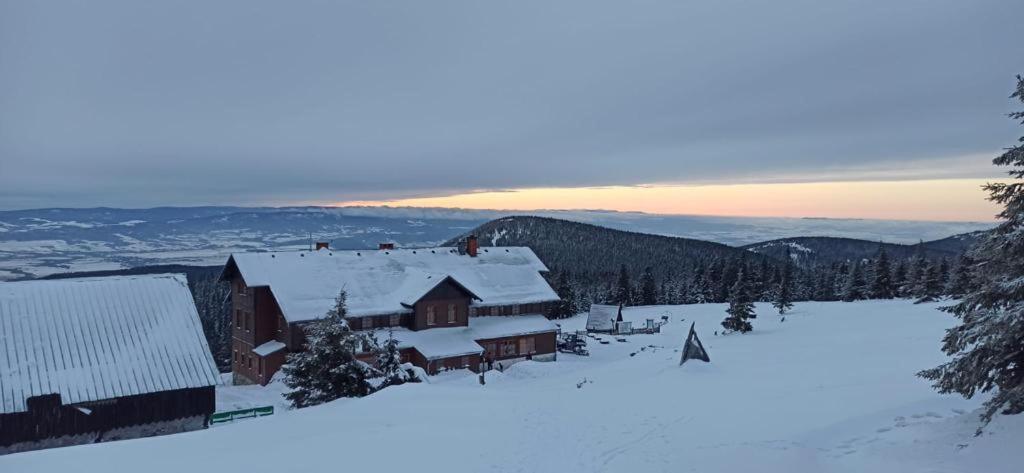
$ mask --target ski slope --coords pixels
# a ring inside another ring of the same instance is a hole
[[[626,342],[590,343],[591,357],[560,356],[556,363],[521,363],[502,373],[488,372],[486,386],[479,385],[476,376],[465,372],[444,373],[427,383],[390,388],[366,398],[342,400],[326,405],[178,435],[0,456],[0,472],[143,471],[148,473],[332,471],[581,472],[1019,472],[1024,442],[1024,418],[998,418],[981,437],[972,436],[977,425],[975,410],[982,401],[937,394],[914,373],[943,361],[938,340],[954,320],[931,304],[914,305],[903,301],[866,301],[850,303],[799,303],[783,323],[766,305],[760,305],[754,333],[715,337],[725,305],[659,306],[627,310],[623,316],[638,321],[668,315],[670,322],[660,334],[633,336]],[[679,348],[693,320],[713,362],[678,366]],[[583,327],[585,316],[563,321],[565,330]]]

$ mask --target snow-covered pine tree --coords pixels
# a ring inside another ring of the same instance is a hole
[[[941,298],[944,286],[941,279],[941,273],[940,266],[934,263],[928,265],[923,275],[918,279],[915,292],[919,295],[915,303],[932,302]]]
[[[616,304],[627,305],[632,305],[632,294],[633,290],[626,264],[622,264],[620,267],[620,271],[615,294],[612,302]]]
[[[550,314],[551,318],[559,319],[571,317],[578,313],[577,298],[575,291],[569,279],[568,271],[562,271],[559,276],[557,289],[556,291],[560,299],[553,307]]]
[[[737,273],[737,278],[730,291],[729,307],[726,311],[728,315],[720,324],[728,331],[745,333],[752,330],[752,326],[749,320],[755,318],[754,305],[751,299],[744,272],[742,270]]]
[[[842,301],[847,302],[864,299],[866,290],[866,283],[864,277],[862,263],[855,261],[850,265],[850,269],[846,280],[842,295]]]
[[[921,371],[920,375],[935,382],[934,386],[942,393],[958,393],[968,398],[979,392],[994,391],[994,395],[985,402],[981,417],[984,427],[996,413],[1017,414],[1024,412],[1024,136],[1018,143],[993,160],[994,165],[1011,167],[1008,173],[1015,181],[1011,183],[996,183],[984,185],[990,200],[1004,206],[998,217],[1003,221],[972,250],[972,256],[977,262],[975,275],[977,288],[966,294],[958,304],[944,309],[961,319],[962,324],[948,330],[943,340],[943,349],[953,360],[930,370]],[[1017,89],[1011,97],[1024,102],[1024,78],[1017,76]],[[1009,115],[1024,126],[1024,110]]]
[[[955,299],[958,299],[973,289],[972,278],[974,263],[968,252],[961,254],[956,265],[951,272],[950,280],[945,290],[946,294]]]
[[[656,305],[658,302],[658,294],[656,285],[651,267],[646,267],[640,281],[640,305]]]
[[[307,325],[305,330],[306,340],[306,350],[289,354],[283,370],[286,385],[292,390],[284,395],[297,408],[317,405],[343,397],[361,397],[371,393],[373,388],[368,379],[379,376],[379,372],[368,364],[358,360],[355,354],[373,347],[373,340],[367,334],[351,331],[346,320],[346,294],[343,289],[336,298],[335,305],[324,317]]]
[[[399,348],[399,342],[395,339],[391,330],[389,330],[388,337],[383,343],[379,344],[377,351],[377,369],[383,381],[376,389],[381,389],[388,386],[404,384],[410,379],[409,373],[402,368],[401,356]]]
[[[782,315],[792,307],[793,291],[793,265],[791,256],[788,248],[787,248],[784,262],[778,278],[778,284],[774,295],[773,306],[777,309],[779,314]]]
[[[908,288],[911,283],[907,280],[908,270],[906,261],[902,260],[901,259],[895,267],[893,271],[892,281],[895,295],[898,297],[909,297]]]
[[[874,261],[872,275],[872,279],[869,292],[871,298],[876,299],[891,299],[895,296],[892,278],[892,271],[887,253],[880,243],[878,253]]]
[[[927,275],[928,265],[928,261],[924,256],[923,247],[923,243],[920,242],[916,247],[915,254],[907,270],[906,285],[904,292],[906,297],[919,298],[924,295],[924,279]]]

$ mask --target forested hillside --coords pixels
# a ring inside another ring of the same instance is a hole
[[[924,300],[933,300],[943,296],[961,294],[970,283],[971,263],[957,248],[966,248],[976,236],[959,236],[920,245],[892,245],[853,239],[821,238],[791,239],[754,245],[758,250],[736,248],[704,241],[627,232],[550,218],[524,216],[503,218],[486,223],[468,233],[477,235],[482,246],[529,246],[552,269],[548,279],[561,295],[573,298],[573,305],[561,313],[587,309],[590,303],[671,304],[727,301],[737,280],[742,277],[744,290],[755,301],[770,301],[778,299],[831,301],[907,297]],[[463,235],[446,243],[455,245]]]
[[[975,232],[917,244],[899,244],[876,242],[858,239],[830,237],[799,237],[779,239],[743,246],[743,248],[779,259],[784,258],[788,252],[798,266],[805,267],[848,261],[871,259],[875,257],[881,248],[885,249],[889,256],[896,259],[912,258],[919,255],[932,260],[940,260],[944,258],[954,259],[975,243],[984,232]]]

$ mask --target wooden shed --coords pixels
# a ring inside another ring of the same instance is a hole
[[[214,409],[214,388],[219,378],[184,275],[148,275],[0,283],[0,454],[44,448],[155,435],[205,428]]]

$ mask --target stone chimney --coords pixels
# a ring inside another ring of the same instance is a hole
[[[329,249],[329,242],[323,242],[319,241],[315,243],[315,250],[318,251],[322,249]]]
[[[395,248],[395,243],[387,242],[382,242],[380,243],[379,244],[379,250],[394,250]]]
[[[477,257],[478,253],[478,241],[476,235],[469,235],[466,239],[466,253],[471,257]]]

